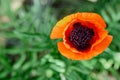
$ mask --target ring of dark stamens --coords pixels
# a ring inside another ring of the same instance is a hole
[[[73,24],[73,29],[70,33],[68,37],[69,40],[72,46],[78,50],[82,51],[86,50],[91,46],[90,41],[94,35],[94,33],[93,29],[87,27],[82,25],[78,22]]]

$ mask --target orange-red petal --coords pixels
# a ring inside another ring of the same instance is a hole
[[[71,22],[73,14],[70,15],[65,17],[59,21],[57,23],[54,27],[50,35],[51,40],[52,39],[61,38],[63,37],[63,33],[66,26]]]
[[[101,28],[105,28],[106,26],[105,22],[101,16],[96,13],[89,13],[85,12],[83,13],[78,13],[74,14],[78,17],[78,19],[82,21],[86,21],[87,23],[87,21],[96,25]]]
[[[95,46],[97,45],[104,40],[107,35],[108,37],[108,31],[106,31],[105,29],[101,29],[96,32],[99,34],[93,37],[94,39],[92,40],[97,40],[92,44],[91,49]]]
[[[107,36],[106,36],[104,40],[95,46],[93,47],[92,51],[94,51],[93,56],[95,56],[101,53],[109,46],[111,42],[113,37],[109,35]]]
[[[64,44],[62,43],[64,42],[58,42],[58,49],[62,55],[70,59],[75,60],[86,60],[90,59],[91,54],[85,53],[87,54],[83,53],[76,53],[71,51],[70,49],[66,48]]]
[[[89,22],[93,24],[99,28],[105,28],[106,26],[106,25],[104,21],[101,16],[95,13],[90,13],[84,12],[82,13],[77,13],[69,15],[65,17],[59,21],[57,23],[54,27],[51,33],[50,38],[53,39],[59,38],[63,38],[63,34],[64,30],[68,24],[72,22],[74,20],[76,20],[84,22]]]
[[[94,47],[92,50],[93,51],[88,52],[84,53],[86,52],[82,52],[76,53],[71,51],[70,49],[66,48],[63,42],[58,42],[58,49],[62,55],[70,59],[75,60],[88,60],[94,57],[95,56],[96,56],[101,53],[108,47],[112,40],[112,36],[107,36],[102,42],[95,46]]]

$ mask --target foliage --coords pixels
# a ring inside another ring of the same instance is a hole
[[[119,80],[120,78],[120,45],[119,43],[120,39],[119,35],[120,31],[120,5],[120,1],[118,0],[95,0],[98,2],[92,2],[92,0],[77,0],[73,1],[67,0],[28,0],[30,1],[25,0],[21,6],[17,9],[13,10],[11,6],[12,1],[21,1],[19,0],[0,0],[0,80],[110,80],[108,79]],[[100,55],[90,60],[86,61],[76,61],[70,60],[60,55],[57,49],[57,42],[60,40],[51,40],[49,37],[52,27],[54,26],[58,19],[68,14],[76,12],[80,12],[78,11],[96,12],[102,15],[106,22],[108,24],[107,29],[111,35],[113,35],[114,38],[109,48],[108,48]]]

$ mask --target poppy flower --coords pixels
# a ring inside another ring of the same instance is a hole
[[[62,38],[63,40],[62,42],[58,42],[58,49],[61,54],[66,57],[73,60],[87,60],[92,58],[100,54],[108,47],[112,40],[112,36],[110,35],[108,35],[108,31],[105,30],[106,26],[105,22],[102,17],[98,14],[96,13],[92,13],[85,12],[81,13],[77,13],[69,15],[65,17],[59,21],[57,23],[53,29],[50,35],[50,38],[53,39]]]

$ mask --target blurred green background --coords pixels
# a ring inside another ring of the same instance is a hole
[[[120,80],[120,0],[0,0],[0,80]],[[71,60],[66,58],[61,55],[60,54],[57,49],[57,42],[60,40],[51,40],[49,36],[52,28],[53,28],[57,21],[67,15],[76,12],[95,12],[101,15],[105,20],[107,25],[107,29],[109,33],[110,34],[114,37],[112,42],[110,46],[101,54],[97,56],[90,60],[84,61],[77,61]]]

